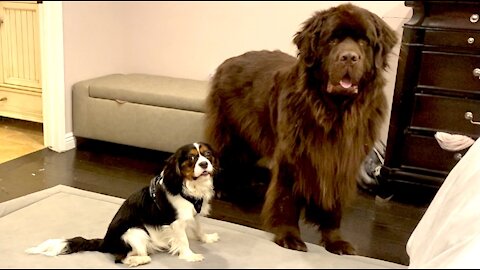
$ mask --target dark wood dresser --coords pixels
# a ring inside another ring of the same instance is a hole
[[[395,85],[384,166],[381,171],[381,177],[389,183],[406,183],[438,188],[451,170],[462,157],[468,149],[457,151],[448,151],[441,148],[434,136],[437,131],[465,135],[475,139],[480,136],[480,125],[474,123],[480,120],[480,1],[406,1],[405,5],[414,9],[412,17],[403,27],[403,34]]]

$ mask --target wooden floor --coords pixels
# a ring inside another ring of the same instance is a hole
[[[2,163],[36,151],[45,148],[43,145],[43,125],[40,123],[25,121],[2,117],[0,117],[0,163]]]
[[[62,153],[57,153],[46,148],[4,163],[0,165],[0,202],[8,200],[60,184],[66,185],[94,192],[125,198],[135,191],[148,184],[151,178],[161,170],[163,162],[169,154],[156,151],[90,140],[79,140],[78,148]],[[405,249],[408,238],[427,208],[433,195],[429,192],[425,195],[407,191],[385,201],[376,196],[360,191],[358,197],[346,210],[342,222],[341,230],[345,238],[354,244],[359,255],[380,259],[407,265],[409,261]],[[260,204],[247,209],[224,201],[214,200],[212,208],[212,218],[224,220],[253,227],[260,228],[260,222],[258,214],[260,210]],[[320,236],[312,227],[301,224],[303,239],[308,242],[317,243]]]

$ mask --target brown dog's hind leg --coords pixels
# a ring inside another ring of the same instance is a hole
[[[274,234],[274,242],[279,245],[285,248],[301,251],[307,251],[307,246],[301,239],[298,221],[299,221],[301,205],[296,197],[292,193],[292,185],[293,177],[288,168],[288,165],[274,167],[272,171],[272,178],[267,191],[261,215],[266,229]]]

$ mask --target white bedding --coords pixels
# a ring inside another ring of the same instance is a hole
[[[97,252],[84,252],[54,257],[27,254],[24,250],[51,238],[68,238],[81,235],[87,238],[103,237],[110,221],[120,205],[123,199],[77,189],[60,185],[8,201],[0,204],[0,269],[18,268],[25,269],[48,269],[52,268],[71,269],[87,268],[102,269],[106,268],[127,269],[123,264],[115,264],[111,255]],[[272,241],[272,235],[266,232],[228,222],[203,217],[202,221],[206,232],[217,232],[220,236],[220,242],[206,244],[195,241],[190,242],[192,250],[203,254],[206,259],[200,262],[187,262],[166,253],[152,254],[152,262],[134,269],[169,269],[176,268],[229,269],[261,268],[272,269],[315,269],[324,268],[357,269],[361,268],[370,269],[403,269],[407,266],[362,256],[338,255],[330,253],[318,245],[307,243],[309,252],[302,252],[281,248]]]
[[[407,244],[407,252],[410,258],[409,268],[473,268],[478,269],[480,265],[480,138],[479,138],[449,174],[422,218],[410,237]]]

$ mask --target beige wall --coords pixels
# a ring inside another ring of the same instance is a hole
[[[125,1],[115,2],[89,1],[64,1],[63,6],[64,26],[65,71],[67,132],[72,131],[71,114],[71,85],[78,81],[111,73],[149,73],[196,79],[208,79],[218,65],[225,59],[249,50],[276,49],[295,55],[296,49],[292,42],[292,38],[303,22],[315,12],[347,1],[310,1],[220,2],[216,1],[194,2],[177,1],[159,2],[141,1],[137,2]],[[411,16],[410,8],[406,8],[403,1],[351,1],[353,3],[371,10],[386,20],[401,36],[403,23]],[[398,46],[395,55],[391,58],[392,68],[388,74],[387,96],[391,104],[398,54]],[[388,122],[386,122],[381,137],[386,140]]]

